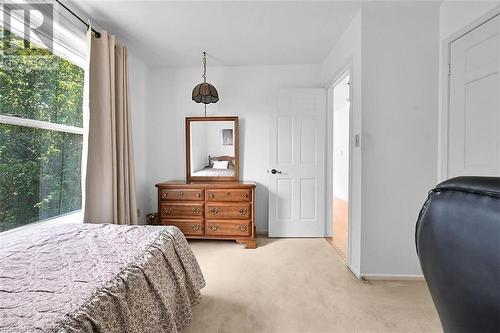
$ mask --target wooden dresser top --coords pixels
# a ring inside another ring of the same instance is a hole
[[[217,181],[211,182],[207,181],[203,182],[198,182],[176,181],[165,181],[167,182],[162,182],[155,185],[158,188],[213,188],[211,189],[218,188],[255,188],[256,184],[252,182],[232,182],[228,181],[224,182],[215,182]]]

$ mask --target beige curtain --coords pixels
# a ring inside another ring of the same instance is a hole
[[[90,39],[89,98],[89,127],[85,195],[84,222],[93,223],[137,224],[133,145],[132,136],[132,128],[129,101],[129,90],[127,49],[112,35],[102,31],[101,38],[96,38],[92,33]]]

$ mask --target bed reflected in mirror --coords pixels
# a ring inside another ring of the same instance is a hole
[[[191,181],[198,180],[238,181],[238,117],[186,117],[186,137],[187,149],[186,153],[187,171],[187,179]]]

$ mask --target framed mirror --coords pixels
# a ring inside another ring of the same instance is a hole
[[[186,141],[186,175],[187,181],[239,181],[239,130],[238,117],[216,116],[218,117],[186,117],[185,121]]]

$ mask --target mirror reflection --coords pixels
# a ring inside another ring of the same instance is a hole
[[[190,123],[190,152],[191,176],[198,177],[234,177],[235,173],[234,169],[235,163],[235,121],[195,121]]]

